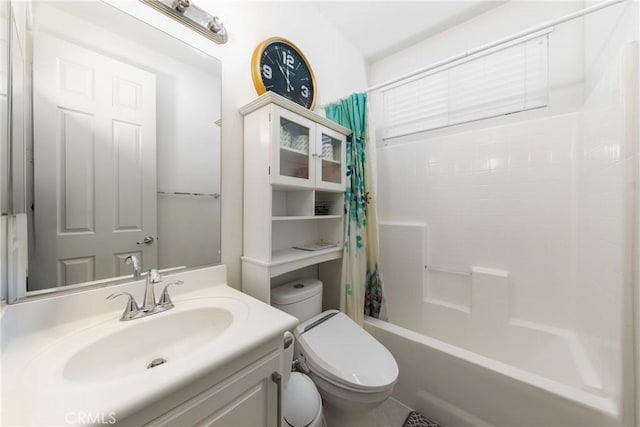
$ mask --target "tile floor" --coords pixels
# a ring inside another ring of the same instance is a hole
[[[375,427],[402,427],[405,420],[412,409],[392,398],[388,398],[384,403],[374,410]]]

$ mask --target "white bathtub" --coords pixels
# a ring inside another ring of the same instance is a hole
[[[423,224],[380,224],[380,267],[384,279],[390,323],[367,318],[365,327],[395,355],[400,368],[400,376],[394,394],[398,400],[417,409],[445,426],[473,425],[536,426],[622,426],[620,397],[602,375],[608,366],[594,366],[582,342],[574,331],[522,320],[513,314],[513,280],[508,271],[480,266],[456,270],[428,265],[426,253],[427,227]]]
[[[573,359],[570,342],[563,342],[563,337],[548,337],[551,341],[535,345],[549,345],[555,353],[548,371],[559,373],[563,379],[572,379],[576,384],[569,384],[550,378],[555,375],[546,375],[499,361],[377,319],[367,318],[364,327],[393,353],[400,368],[400,373],[393,397],[412,407],[445,426],[481,426],[485,425],[506,426],[621,426],[616,403],[603,393],[577,383],[590,372],[580,373],[581,362]],[[544,368],[540,363],[534,363],[539,371]],[[563,351],[567,352],[564,356],[558,357]]]

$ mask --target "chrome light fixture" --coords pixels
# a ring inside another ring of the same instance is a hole
[[[142,2],[166,15],[171,17],[186,26],[219,44],[225,44],[228,38],[226,29],[220,18],[212,15],[200,8],[190,3],[190,0],[139,0]]]

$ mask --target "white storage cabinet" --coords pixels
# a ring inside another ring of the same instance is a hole
[[[346,141],[349,130],[271,92],[267,92],[240,110],[244,118],[244,185],[243,254],[242,261],[243,291],[265,302],[270,303],[271,278],[311,265],[341,258],[343,250],[343,222],[346,175],[345,155]],[[321,243],[328,247],[313,251],[295,248]]]

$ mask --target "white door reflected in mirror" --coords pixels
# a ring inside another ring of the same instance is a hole
[[[220,61],[102,1],[37,1],[32,2],[33,18],[31,30],[18,35],[26,47],[22,60],[10,65],[13,70],[25,69],[25,88],[33,90],[33,104],[27,97],[23,107],[11,112],[16,118],[21,113],[26,122],[25,146],[25,158],[12,165],[14,171],[24,171],[24,190],[19,192],[27,213],[26,238],[20,240],[22,247],[28,247],[27,279],[17,284],[10,303],[35,293],[99,283],[134,274],[132,267],[123,262],[129,255],[137,255],[141,270],[191,267],[220,264],[220,137],[221,65]],[[24,265],[12,265],[13,274],[24,272]],[[28,28],[26,21],[17,28]]]
[[[51,286],[51,278],[57,278],[57,286],[64,286],[128,274],[123,260],[131,255],[136,255],[145,271],[157,265],[157,246],[138,244],[145,236],[156,236],[156,79],[154,74],[41,32],[35,39],[34,56],[34,120],[39,125],[34,130],[34,163],[38,166],[34,171],[34,231],[39,243],[29,251],[36,267],[30,270],[29,290],[37,290]]]

